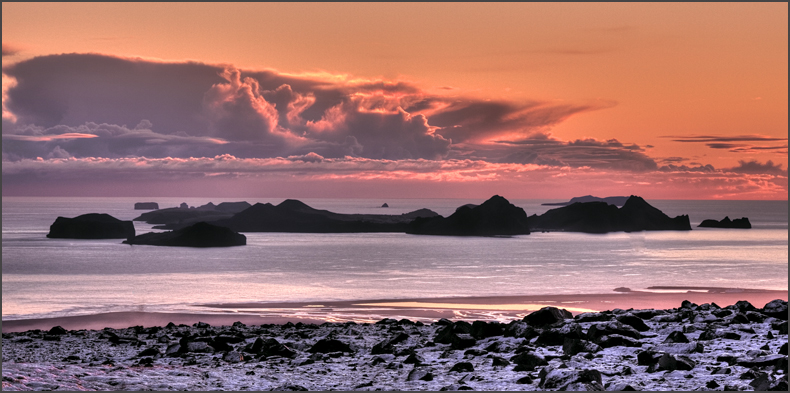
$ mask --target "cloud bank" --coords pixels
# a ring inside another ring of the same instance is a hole
[[[430,93],[409,82],[359,78],[325,73],[291,74],[271,70],[251,71],[224,65],[123,58],[94,54],[66,54],[32,58],[3,68],[3,187],[11,193],[37,192],[27,186],[73,182],[117,182],[119,178],[142,182],[199,179],[206,184],[222,179],[277,179],[285,181],[365,181],[380,185],[403,181],[453,183],[495,182],[521,188],[526,181],[558,188],[560,184],[594,187],[609,183],[613,190],[625,186],[611,179],[630,179],[628,184],[688,187],[699,191],[699,184],[708,184],[708,197],[748,192],[759,197],[787,194],[787,171],[772,162],[742,161],[738,167],[719,169],[703,164],[680,165],[684,158],[674,157],[656,161],[645,147],[613,139],[603,140],[592,138],[564,140],[549,131],[570,117],[616,105],[608,101],[572,103],[488,101],[459,95],[455,89],[440,89],[441,94]],[[677,142],[705,143],[709,148],[734,151],[787,150],[787,139],[753,135],[728,137],[704,136],[668,136]]]

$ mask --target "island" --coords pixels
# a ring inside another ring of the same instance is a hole
[[[643,198],[632,195],[627,199],[622,208],[603,202],[579,202],[560,208],[550,210],[540,216],[534,215],[529,217],[529,228],[534,231],[562,231],[596,233],[602,233],[622,231],[629,232],[651,230],[691,230],[688,214],[671,218],[656,208],[648,204]]]
[[[204,222],[199,222],[190,226],[177,230],[157,233],[152,232],[136,236],[124,241],[123,244],[138,245],[170,246],[189,247],[225,247],[246,245],[246,236],[224,227],[214,225]]]
[[[223,202],[218,205],[210,203],[197,207],[189,207],[186,203],[182,203],[179,207],[167,208],[144,213],[132,220],[134,221],[143,221],[150,224],[158,224],[154,229],[180,229],[194,224],[198,222],[211,222],[217,220],[229,218],[235,214],[244,210],[251,206],[248,202]]]
[[[411,222],[406,230],[407,234],[466,236],[501,236],[524,235],[530,233],[527,215],[522,208],[514,206],[506,199],[496,194],[479,206],[471,205],[465,205],[458,208],[453,214],[446,218],[441,216],[418,218]]]
[[[47,236],[49,238],[90,239],[127,239],[135,236],[135,229],[132,221],[122,221],[110,215],[101,213],[89,213],[72,218],[58,217],[50,227],[50,230]]]
[[[574,203],[581,202],[583,203],[588,202],[604,202],[612,205],[619,206],[623,206],[629,197],[623,196],[613,196],[602,198],[597,197],[590,195],[584,196],[571,198],[571,200],[567,202],[549,203],[543,203],[540,205],[549,206],[565,206],[570,205]]]
[[[155,210],[159,209],[158,203],[154,202],[139,202],[135,203],[134,208],[136,210]]]
[[[249,208],[236,214],[231,218],[213,221],[214,224],[225,226],[239,232],[284,232],[307,233],[344,233],[367,232],[404,232],[411,221],[421,217],[434,217],[439,215],[428,209],[421,209],[399,215],[367,214],[342,214],[313,208],[300,201],[289,199],[277,205],[257,203]]]
[[[712,219],[707,219],[702,221],[697,227],[720,228],[748,229],[752,227],[747,217],[743,217],[739,219],[730,220],[729,216],[725,216],[725,218],[719,221]]]

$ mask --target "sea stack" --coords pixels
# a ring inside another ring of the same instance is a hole
[[[127,239],[135,236],[135,229],[132,221],[122,221],[107,214],[91,213],[72,218],[57,217],[56,221],[50,226],[50,231],[47,235],[48,238],[94,239]]]
[[[697,227],[722,228],[729,228],[746,229],[750,229],[751,227],[750,221],[747,217],[743,217],[739,219],[730,220],[728,216],[724,216],[726,217],[720,221],[709,219],[703,220],[702,223]]]
[[[139,202],[135,203],[134,208],[136,210],[155,210],[159,209],[158,203],[154,202]]]
[[[238,233],[228,228],[214,225],[204,222],[199,222],[195,224],[181,229],[162,233],[156,233],[152,232],[136,236],[123,242],[124,244],[137,245],[172,246],[187,247],[225,247],[246,245],[246,236]]]

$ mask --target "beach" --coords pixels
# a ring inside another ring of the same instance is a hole
[[[217,317],[209,315],[154,315],[143,313],[126,313],[71,319],[39,321],[27,326],[17,322],[16,328],[3,333],[3,390],[445,390],[787,390],[787,301],[775,300],[763,305],[742,300],[722,307],[712,303],[699,304],[686,300],[669,309],[620,309],[575,313],[549,306],[507,322],[439,319],[428,323],[406,319],[385,318],[373,323],[336,323],[293,319],[283,325],[281,320],[251,321],[242,315]],[[59,327],[13,333],[9,331],[35,326],[43,327],[52,323],[67,323],[82,329]],[[466,303],[488,306],[495,298],[462,299]],[[106,324],[124,324],[128,321],[138,324],[124,328],[86,328]],[[426,304],[447,299],[419,299]],[[178,323],[197,319],[202,321],[191,324]],[[661,297],[666,302],[679,294]]]

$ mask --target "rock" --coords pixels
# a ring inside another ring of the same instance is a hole
[[[744,313],[748,311],[755,311],[757,310],[752,304],[747,301],[743,300],[737,302],[734,306],[735,308]]]
[[[159,209],[158,203],[154,202],[138,202],[134,204],[134,210],[155,210]]]
[[[185,352],[202,353],[213,353],[215,349],[208,344],[208,343],[200,341],[191,341],[186,343],[186,346],[182,348],[184,348]]]
[[[483,339],[491,337],[500,336],[504,334],[505,325],[499,323],[495,321],[493,322],[474,321],[472,324],[470,333],[474,338],[479,339]]]
[[[672,331],[665,340],[664,342],[667,343],[689,343],[689,341],[687,337],[680,331]]]
[[[390,206],[386,203],[385,203],[380,206],[383,208],[387,208]]]
[[[612,385],[605,390],[609,391],[638,391],[632,385],[624,382],[620,382],[620,383]]]
[[[619,322],[620,321],[609,321],[611,322],[600,323],[591,325],[587,333],[588,339],[598,344],[601,338],[607,335],[617,334],[636,339],[641,339],[641,335],[637,330],[630,326]]]
[[[583,332],[581,326],[576,323],[568,323],[556,328],[552,328],[543,330],[535,342],[536,345],[544,345],[548,346],[559,345],[563,345],[566,339],[582,339],[587,337]]]
[[[468,334],[458,334],[455,338],[451,344],[452,349],[460,350],[468,348],[473,346],[476,344],[476,340],[472,336]]]
[[[127,239],[135,236],[135,230],[132,221],[125,221],[119,220],[107,214],[90,213],[71,218],[57,217],[56,221],[50,226],[50,231],[47,235],[48,238],[94,239]]]
[[[48,332],[49,335],[58,336],[67,334],[67,332],[63,327],[59,326],[54,326],[56,327],[51,328]]]
[[[475,207],[463,206],[459,207],[453,214],[446,218],[440,216],[427,218],[417,218],[409,224],[406,233],[428,235],[467,236],[483,236],[522,235],[530,233],[527,216],[523,209],[513,205],[503,197],[495,195],[480,205]]]
[[[750,368],[754,367],[761,368],[772,366],[782,369],[787,369],[788,359],[786,355],[777,354],[771,355],[757,357],[753,359],[737,359],[737,364],[744,367]]]
[[[783,355],[788,355],[788,344],[786,341],[780,348],[778,352],[778,354]]]
[[[243,355],[238,352],[234,351],[229,351],[231,352],[227,352],[223,357],[223,360],[229,363],[238,363],[244,360],[244,359]]]
[[[371,354],[376,354],[393,353],[394,347],[395,345],[404,341],[408,339],[409,335],[404,333],[400,333],[399,335],[395,337],[388,340],[385,340],[375,345],[374,346],[371,351]]]
[[[551,203],[543,203],[540,205],[553,206],[565,206],[570,205],[574,203],[581,202],[604,202],[612,205],[619,206],[623,206],[628,199],[628,197],[624,196],[613,196],[602,198],[596,197],[589,195],[584,196],[571,198],[569,202]]]
[[[411,353],[404,361],[405,364],[415,364],[415,366],[417,366],[426,364],[425,358],[416,353]]]
[[[349,346],[349,345],[341,341],[334,339],[322,339],[315,343],[309,350],[310,353],[319,353],[342,352],[353,352]]]
[[[745,314],[747,318],[750,322],[755,322],[760,323],[764,321],[767,317],[767,316],[755,311],[747,311]]]
[[[771,328],[778,331],[778,334],[788,334],[788,322],[786,321],[778,321],[780,322],[775,322],[771,324]]]
[[[472,364],[468,362],[459,362],[454,365],[450,370],[450,372],[473,372],[474,368]]]
[[[607,348],[619,346],[632,347],[641,347],[642,345],[640,342],[632,338],[618,334],[611,334],[599,338],[598,343],[601,348]]]
[[[143,357],[161,355],[160,351],[158,347],[150,347],[146,349],[137,354],[136,357]]]
[[[497,356],[493,356],[492,359],[492,366],[495,367],[504,367],[510,365],[511,363],[505,359],[501,357]]]
[[[406,381],[418,381],[420,380],[425,381],[432,381],[434,378],[432,371],[427,369],[423,367],[416,367],[411,370],[407,376]]]
[[[520,321],[515,321],[508,325],[504,332],[504,337],[513,337],[530,339],[539,336],[539,332],[533,328],[529,326],[526,322]]]
[[[765,305],[762,311],[762,313],[768,316],[783,320],[788,320],[788,306],[786,301],[779,299],[775,299]]]
[[[572,356],[582,352],[595,353],[601,350],[601,346],[586,340],[575,338],[565,338],[563,345],[563,354]]]
[[[566,310],[553,307],[544,307],[539,310],[529,314],[524,317],[523,321],[528,323],[531,326],[539,327],[553,324],[564,321],[566,319],[572,319],[573,317],[571,313]]]
[[[729,228],[746,229],[750,229],[751,225],[747,217],[743,217],[739,219],[730,220],[728,216],[724,216],[726,217],[720,221],[712,219],[706,219],[701,222],[697,227],[722,228]]]
[[[659,315],[663,315],[668,314],[664,310],[648,309],[642,310],[634,310],[629,313],[636,316],[644,320],[649,320]]]
[[[596,312],[586,312],[577,315],[574,317],[575,321],[580,323],[589,322],[595,322],[608,321],[612,319],[613,315]]]
[[[711,380],[706,383],[706,387],[709,389],[715,389],[721,386],[714,380]]]
[[[204,222],[199,222],[193,225],[180,229],[168,232],[163,232],[159,233],[151,232],[134,237],[123,242],[124,244],[137,245],[172,246],[187,247],[225,247],[246,245],[246,236],[245,236],[225,227],[218,226]]]
[[[277,386],[277,387],[271,389],[270,391],[308,391],[308,389],[300,385],[298,385],[290,383],[285,383],[285,384]]]
[[[513,371],[533,371],[535,367],[549,365],[545,358],[541,355],[533,352],[523,352],[523,353],[516,355],[509,360],[517,365],[516,366]]]
[[[581,370],[571,369],[554,369],[542,374],[541,380],[538,386],[543,390],[592,390],[603,391],[602,378],[600,372],[594,369],[590,370],[585,369]]]
[[[641,366],[650,366],[657,363],[663,354],[655,353],[657,352],[650,350],[645,351],[637,353],[637,364]]]
[[[758,373],[754,379],[748,384],[754,388],[754,391],[767,391],[770,387],[770,380],[767,373]]]
[[[650,330],[649,326],[646,325],[643,319],[630,313],[626,313],[628,314],[621,315],[616,318],[618,321],[626,325],[628,325],[640,332],[644,332]]]
[[[661,344],[655,347],[655,350],[672,354],[681,354],[702,353],[704,350],[704,345],[700,343],[664,343],[666,344]]]
[[[521,378],[520,378],[515,382],[518,384],[531,384],[534,382],[532,378],[529,376],[525,376]]]

